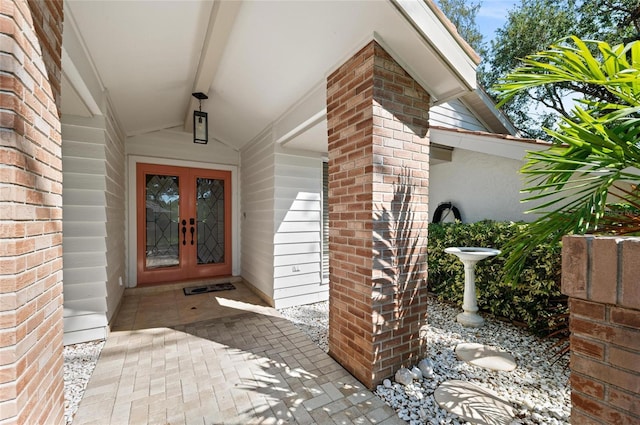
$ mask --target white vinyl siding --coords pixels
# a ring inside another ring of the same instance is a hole
[[[323,225],[322,244],[322,279],[323,283],[328,284],[329,280],[329,230],[328,185],[328,163],[323,160],[323,172],[322,205],[322,220]]]
[[[316,302],[328,299],[328,285],[322,285],[322,250],[323,216],[322,204],[323,160],[318,157],[309,157],[278,152],[275,158],[275,209],[274,213],[275,223],[274,248],[274,288],[273,295],[275,306],[279,308]]]
[[[265,137],[241,151],[240,160],[241,224],[241,274],[244,279],[268,297],[273,297],[273,282],[274,276],[273,259],[274,249],[273,239],[274,229],[273,219],[275,183],[274,166],[274,147],[270,137]]]
[[[466,107],[462,101],[456,99],[430,108],[429,115],[429,119],[430,125],[451,128],[462,129],[472,131],[488,131],[484,124]]]
[[[65,116],[62,120],[63,154],[63,225],[64,339],[65,344],[77,343],[106,337],[108,324],[117,308],[124,292],[119,280],[124,279],[125,259],[124,225],[125,221],[124,156],[123,137],[108,114],[104,117],[89,118]]]

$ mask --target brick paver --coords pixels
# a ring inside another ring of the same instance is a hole
[[[262,312],[248,312],[186,324],[112,332],[105,345],[73,424],[77,425],[92,424],[266,424],[404,424],[391,409],[369,391],[290,322],[279,316],[275,310],[263,308]]]

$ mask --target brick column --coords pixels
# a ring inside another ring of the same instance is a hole
[[[572,406],[571,421],[575,424],[636,424],[640,422],[640,238],[583,237],[571,236],[563,238],[562,292],[569,297],[571,340],[570,378]]]
[[[61,129],[58,108],[60,83],[63,6],[61,1],[45,1],[3,0],[0,9],[0,27],[2,72],[0,76],[0,234],[0,424],[49,424],[64,423],[62,335],[63,331],[62,284],[62,194]]]
[[[427,202],[429,153],[428,126],[429,95],[376,42],[372,42],[328,77],[327,102],[329,149],[330,292],[329,353],[370,389],[395,372],[399,367],[417,363],[425,342],[420,339],[420,330],[427,318],[426,253],[428,213]]]

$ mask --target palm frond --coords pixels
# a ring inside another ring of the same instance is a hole
[[[585,41],[575,37],[567,37],[547,50],[524,58],[522,66],[504,78],[495,88],[500,93],[503,104],[521,91],[556,83],[577,83],[598,86],[612,95],[605,101],[578,99],[569,116],[562,117],[556,130],[544,129],[554,141],[554,145],[542,152],[529,152],[521,172],[525,178],[522,193],[527,195],[522,201],[535,203],[528,211],[540,217],[529,225],[527,231],[509,242],[503,249],[506,255],[507,278],[515,283],[529,252],[540,244],[558,242],[563,235],[599,231],[622,233],[638,231],[640,224],[637,214],[622,214],[606,201],[615,195],[636,213],[640,213],[638,193],[623,188],[621,182],[640,182],[640,41],[614,47],[599,41]]]

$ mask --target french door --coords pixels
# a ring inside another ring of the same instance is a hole
[[[231,172],[225,171],[179,167],[139,163],[137,167],[137,284],[159,283],[231,274]]]

